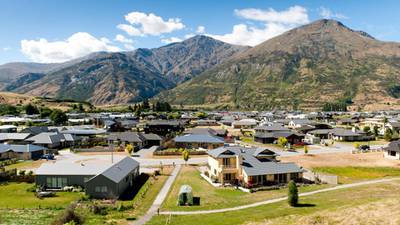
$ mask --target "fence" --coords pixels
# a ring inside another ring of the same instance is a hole
[[[335,175],[324,174],[311,171],[307,171],[303,173],[303,178],[310,181],[317,183],[323,183],[337,185],[338,183],[338,177]]]

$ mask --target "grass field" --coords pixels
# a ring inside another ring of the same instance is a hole
[[[174,225],[204,225],[202,224],[215,225],[262,224],[301,224],[303,225],[328,224],[399,224],[397,223],[387,223],[388,220],[393,221],[395,220],[400,221],[400,216],[396,211],[392,212],[387,212],[386,207],[394,198],[399,202],[398,198],[400,189],[400,182],[390,182],[333,191],[300,198],[301,207],[290,207],[286,202],[282,202],[245,209],[238,211],[234,211],[223,213],[204,214],[177,216],[156,216],[147,224],[158,225],[163,225],[167,224]],[[364,208],[366,208],[361,214],[360,211],[351,211],[353,214],[341,214],[341,212],[346,212],[349,210]],[[398,207],[396,204],[390,203],[390,207]],[[369,223],[372,221],[378,221],[375,223]]]
[[[13,169],[19,169],[24,170],[29,169],[36,168],[40,167],[41,164],[47,161],[43,160],[27,160],[25,161],[18,161],[17,163],[6,166],[6,170]]]
[[[30,224],[34,225],[38,224],[49,224],[54,218],[57,215],[69,204],[79,199],[81,194],[74,192],[59,192],[56,197],[40,199],[36,198],[33,192],[29,192],[26,190],[34,184],[22,183],[16,183],[12,182],[10,183],[0,185],[0,224]]]
[[[380,178],[392,176],[400,176],[400,168],[384,167],[317,167],[312,170],[319,172],[337,175],[340,183],[350,183],[363,180]]]
[[[33,192],[29,192],[26,190],[34,184],[22,183],[15,183],[11,182],[11,183],[0,185],[0,208],[10,208],[14,209],[33,208],[63,208],[80,197],[81,193],[71,192],[58,192],[56,197],[47,198],[39,199],[35,197]]]
[[[199,171],[194,166],[184,166],[173,185],[168,195],[166,200],[162,206],[162,210],[173,210],[188,211],[208,209],[216,209],[243,205],[268,199],[286,196],[287,192],[287,189],[272,190],[266,191],[261,191],[253,193],[246,193],[240,190],[236,190],[235,188],[218,188],[214,187],[202,178]],[[180,188],[183,184],[187,184],[191,186],[193,190],[193,195],[196,197],[200,197],[201,202],[200,206],[177,206],[177,198]],[[298,188],[302,191],[309,191],[327,187],[329,185],[313,185],[311,186],[306,186]]]

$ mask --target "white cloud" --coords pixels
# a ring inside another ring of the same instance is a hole
[[[142,36],[147,35],[158,36],[164,33],[170,33],[176,30],[182,30],[185,26],[181,21],[181,19],[177,18],[170,18],[166,20],[152,13],[147,14],[140,12],[131,12],[125,16],[125,20],[130,24],[120,24],[116,27],[124,31],[128,34],[132,36]]]
[[[309,22],[307,11],[307,9],[301,6],[293,6],[285,10],[280,12],[270,8],[266,10],[251,8],[238,10],[238,9],[235,10],[235,14],[240,17],[246,19],[271,23],[294,24],[304,24]]]
[[[196,33],[201,34],[205,33],[205,27],[203,26],[198,26],[196,30]]]
[[[135,49],[134,45],[130,44],[124,44],[125,49],[130,51]]]
[[[118,27],[117,28],[122,30],[126,32],[128,35],[133,36],[144,36],[139,29],[136,28],[130,25],[124,24],[120,24],[116,26]]]
[[[181,42],[182,40],[182,39],[175,37],[169,37],[171,38],[167,38],[161,39],[161,41],[162,43],[167,44],[178,42]]]
[[[243,23],[234,25],[231,33],[223,34],[224,35],[206,34],[209,36],[222,41],[233,44],[255,46],[288,30],[303,24],[309,23],[308,13],[306,8],[299,6],[293,6],[284,11],[277,11],[271,8],[266,10],[250,8],[248,9],[235,10],[235,14],[240,17],[249,20],[260,22],[261,25],[254,24],[248,25]]]
[[[121,51],[121,49],[111,44],[111,41],[106,38],[99,39],[85,32],[79,32],[74,34],[67,39],[62,41],[58,41],[50,42],[46,39],[42,38],[38,40],[21,40],[21,50],[23,54],[30,58],[33,62],[51,63],[62,62],[70,60],[76,58],[81,57],[94,52],[103,51],[107,51],[112,52]]]
[[[326,19],[347,19],[349,18],[344,15],[339,13],[335,13],[333,12],[329,9],[324,7],[320,7],[318,10],[320,16]]]
[[[11,49],[11,47],[4,47],[1,49],[5,52],[12,50]]]
[[[121,43],[128,44],[132,44],[135,42],[131,39],[127,38],[123,35],[119,34],[117,34],[114,40]]]

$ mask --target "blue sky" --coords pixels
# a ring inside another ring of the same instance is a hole
[[[204,34],[234,44],[255,45],[294,27],[323,18],[330,18],[342,21],[346,25],[353,29],[362,30],[381,40],[390,41],[400,41],[400,18],[399,13],[400,1],[361,1],[319,1],[260,1],[256,0],[240,1],[231,0],[227,1],[186,1],[170,0],[166,1],[104,0],[0,0],[0,59],[0,64],[15,61],[54,62],[61,62],[96,51],[124,51],[142,47],[152,48],[164,45],[172,41],[180,41],[196,34]]]

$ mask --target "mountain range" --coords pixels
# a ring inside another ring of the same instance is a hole
[[[97,105],[131,103],[154,97],[178,105],[210,105],[222,108],[233,109],[319,109],[326,103],[344,102],[352,107],[367,110],[383,109],[400,107],[400,43],[384,42],[376,39],[364,32],[352,30],[338,21],[324,19],[293,29],[253,47],[231,45],[205,36],[196,36],[182,42],[174,43],[159,48],[149,49],[139,49],[130,52],[110,53],[101,52],[61,64],[12,63],[0,66],[0,82],[4,83],[4,90],[32,95],[87,101]]]
[[[88,101],[94,104],[117,104],[138,102],[152,97],[162,91],[170,89],[182,82],[191,78],[212,67],[225,61],[235,54],[248,49],[248,47],[231,45],[205,36],[196,36],[182,42],[174,43],[156,49],[138,49],[132,52],[104,53],[93,54],[84,58],[61,64],[56,64],[57,69],[52,68],[45,71],[36,71],[20,75],[6,86],[4,90],[38,96]]]

